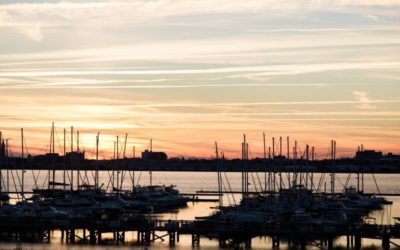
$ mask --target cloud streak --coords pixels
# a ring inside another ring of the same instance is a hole
[[[225,73],[248,72],[259,72],[242,75],[233,75],[232,78],[237,77],[251,76],[286,75],[292,75],[325,71],[349,70],[384,69],[400,69],[400,62],[361,63],[360,61],[356,63],[332,63],[326,64],[280,65],[247,66],[239,67],[217,68],[187,69],[171,69],[149,70],[74,70],[68,71],[64,70],[44,71],[34,71],[0,72],[0,77],[42,77],[65,76],[96,76],[107,75],[111,76],[124,75],[175,75],[198,74],[214,74]]]
[[[368,93],[359,91],[353,91],[353,96],[354,94],[355,99],[357,99],[359,103],[359,105],[355,106],[357,108],[367,110],[372,110],[377,109],[377,106],[371,105],[372,102],[371,101],[369,97],[368,98]]]

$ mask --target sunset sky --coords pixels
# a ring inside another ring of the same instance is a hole
[[[363,0],[291,1],[269,0],[240,1],[226,0],[195,0],[72,1],[26,1],[0,0],[0,130],[9,141],[15,155],[19,154],[20,128],[25,128],[26,144],[31,154],[48,152],[51,122],[55,122],[57,131],[56,150],[61,151],[63,128],[75,127],[81,134],[81,145],[92,158],[96,133],[100,130],[101,150],[107,158],[112,151],[114,138],[128,133],[128,148],[136,147],[138,152],[147,148],[151,137],[154,141],[153,149],[167,152],[169,156],[182,156],[211,157],[215,140],[228,158],[239,157],[243,133],[248,136],[252,157],[262,156],[262,132],[266,133],[268,147],[271,143],[271,137],[290,136],[291,141],[297,140],[302,151],[306,144],[315,145],[319,159],[326,157],[330,140],[336,140],[339,156],[353,156],[358,144],[364,144],[365,148],[400,153],[400,0]]]

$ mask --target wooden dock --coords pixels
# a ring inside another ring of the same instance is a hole
[[[103,234],[113,234],[112,242],[116,244],[123,244],[126,240],[124,235],[128,232],[137,232],[137,244],[148,245],[158,240],[168,242],[171,247],[180,241],[180,235],[191,235],[193,245],[199,245],[202,237],[217,239],[221,247],[228,246],[237,247],[241,245],[250,246],[253,237],[268,237],[272,238],[273,247],[278,247],[282,241],[292,246],[299,246],[303,248],[310,244],[318,245],[322,249],[333,249],[333,240],[338,237],[347,236],[347,246],[360,250],[362,238],[381,239],[383,249],[389,249],[392,243],[391,239],[400,239],[400,225],[384,225],[358,224],[352,225],[347,228],[337,228],[333,229],[322,225],[318,227],[304,227],[300,228],[283,226],[275,223],[265,223],[261,225],[257,223],[248,223],[234,224],[229,222],[215,221],[173,220],[160,220],[136,216],[125,216],[121,218],[90,219],[78,218],[38,218],[30,216],[14,217],[10,216],[2,217],[0,223],[0,240],[18,242],[50,242],[51,231],[61,231],[61,238],[63,242],[70,244],[78,243],[99,244],[104,243]]]

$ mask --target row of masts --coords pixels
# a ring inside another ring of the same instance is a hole
[[[67,152],[67,130],[63,128],[63,146],[62,153],[64,162],[64,166],[62,179],[62,183],[56,183],[56,172],[55,167],[56,161],[59,155],[56,151],[55,143],[56,133],[55,124],[52,122],[50,137],[49,154],[51,167],[48,171],[45,182],[47,181],[47,189],[55,189],[57,185],[62,185],[65,191],[68,185],[72,191],[75,185],[74,168],[72,167],[68,174],[66,170],[67,161],[66,161],[68,153],[80,155],[80,154],[84,155],[80,148],[80,138],[79,131],[75,131],[72,125],[70,129],[70,152]],[[24,185],[25,173],[26,145],[24,135],[24,129],[20,128],[21,136],[21,167],[20,174],[17,174],[17,178],[20,183],[22,199],[25,195]],[[3,139],[2,133],[0,130],[0,149],[5,151],[0,153],[0,193],[3,189],[3,184],[2,167],[3,161],[2,156],[4,153],[4,158],[8,159],[11,152],[10,146],[8,142],[10,139]],[[120,144],[119,136],[116,137],[116,141],[114,143],[114,160],[121,159],[126,159],[128,134],[126,134],[122,148]],[[110,181],[113,188],[121,191],[124,174],[124,172],[119,169],[114,170],[113,170],[110,178],[112,178]],[[76,185],[78,188],[82,185],[89,185],[89,183],[84,183],[79,168],[76,168]],[[96,147],[95,156],[96,162],[99,160],[100,144],[100,131],[96,135]],[[94,188],[100,188],[98,163],[96,163],[96,169],[94,175]],[[6,179],[7,186],[6,189],[8,193],[10,189],[9,187],[10,179],[9,168],[7,168]],[[135,158],[135,146],[133,146],[132,153],[132,157]],[[149,148],[151,153],[153,147],[151,138]],[[134,173],[129,175],[131,175],[133,188],[134,186]],[[76,149],[75,151],[74,139],[76,133]],[[152,177],[150,171],[150,185],[152,185]],[[88,180],[86,170],[85,172],[86,180]],[[69,179],[69,184],[67,184],[67,175]],[[15,183],[14,177],[11,172],[12,177]],[[72,154],[70,158],[74,158]]]
[[[247,165],[249,158],[249,146],[245,133],[243,136],[243,140],[241,147],[242,156],[241,157],[243,164],[241,175],[241,185],[242,199],[247,199],[249,195],[249,187],[250,183]],[[261,191],[265,194],[269,192],[276,192],[277,184],[276,174],[278,174],[279,182],[279,190],[283,189],[283,178],[281,170],[276,173],[276,170],[266,165],[264,179],[264,187],[261,187]],[[303,172],[299,167],[299,171],[293,174],[293,179],[290,181],[290,174],[288,174],[288,184],[294,186],[299,185],[304,186],[312,191],[316,188],[314,182],[313,172],[309,173],[307,171]],[[215,150],[217,165],[217,170],[218,190],[220,199],[219,203],[222,207],[223,187],[224,184],[220,167],[218,145],[215,141]],[[272,137],[272,155],[271,152],[271,147],[268,148],[268,159],[284,159],[283,152],[283,138],[279,136],[279,154],[275,155],[275,137]],[[301,155],[301,159],[306,159],[305,163],[308,164],[310,160],[314,162],[315,156],[315,147],[311,145],[311,151],[308,143],[305,148],[305,152]],[[333,161],[332,165],[336,159],[336,140],[331,140],[329,151],[329,158]],[[335,175],[334,168],[332,168],[331,177],[331,194],[335,194]],[[295,140],[293,150],[293,160],[298,160],[298,150],[300,151],[297,141]],[[266,137],[264,132],[263,135],[263,153],[264,159],[267,159],[266,144]],[[286,145],[287,153],[285,158],[290,159],[290,138],[287,136]],[[256,178],[251,176],[255,188],[257,188],[256,181],[255,180],[259,179],[258,172]],[[319,182],[322,183],[323,174]],[[322,187],[318,184],[318,190]],[[261,182],[259,180],[260,186],[261,186]],[[229,186],[229,181],[227,180],[228,184]]]
[[[291,153],[290,150],[290,138],[288,135],[286,138],[286,153],[285,155],[283,150],[284,146],[283,138],[281,135],[279,138],[279,142],[277,142],[276,138],[272,136],[272,146],[268,147],[268,151],[267,153],[266,141],[266,137],[264,132],[263,134],[263,158],[266,159],[270,159],[283,158],[297,160],[297,159],[314,160],[315,158],[315,147],[313,146],[312,145],[310,149],[310,145],[306,144],[305,148],[305,152],[302,154],[299,146],[297,140],[294,141],[294,146],[292,147],[292,151]],[[292,152],[292,157],[291,158],[291,154]]]
[[[292,160],[305,159],[305,164],[309,164],[309,160],[314,161],[315,157],[315,147],[307,144],[303,154],[296,140],[294,141],[294,145],[290,153],[290,138],[286,136],[286,156],[283,155],[283,136],[278,137],[280,142],[276,143],[275,137],[272,137],[272,147],[268,147],[268,158],[267,156],[266,137],[263,132],[263,153],[264,159],[289,159],[292,152]],[[283,177],[281,172],[274,170],[266,166],[264,181],[265,185],[260,191],[275,191],[283,188]],[[244,199],[248,196],[250,181],[246,165],[250,155],[249,145],[246,139],[246,135],[244,135],[242,145],[242,158],[243,162],[242,181],[242,190]],[[317,190],[321,190],[321,182],[316,186],[314,182],[313,173],[299,171],[293,175],[292,181],[288,174],[289,184],[295,185],[299,184]],[[125,134],[122,146],[121,145],[119,136],[117,136],[114,145],[114,159],[126,158],[128,134]],[[67,131],[64,127],[63,134],[63,153],[64,157],[63,186],[65,190],[68,185],[67,180],[66,162],[67,148]],[[76,131],[76,147],[77,151],[74,151],[74,127],[71,127],[70,146],[71,153],[80,153],[80,141],[79,131]],[[51,127],[50,144],[50,155],[55,159],[56,155],[55,144],[56,132],[54,122]],[[111,175],[113,188],[116,181],[117,190],[122,187],[122,182],[123,170],[120,178],[120,169],[116,169]],[[56,172],[54,167],[48,173],[48,189],[56,187]],[[336,157],[336,141],[332,140],[329,149],[329,158],[333,160],[331,164],[334,164]],[[21,127],[21,157],[23,160],[26,156],[24,131]],[[96,133],[96,147],[95,160],[99,161],[100,141],[100,133]],[[94,175],[94,188],[100,188],[99,178],[98,165]],[[331,180],[331,192],[334,193],[335,187],[335,174],[333,170],[330,174]],[[74,186],[74,171],[72,167],[69,174],[70,186],[72,190]],[[8,139],[3,139],[0,131],[0,142],[7,151],[9,150]],[[76,180],[78,188],[81,184],[81,174],[78,167]],[[21,180],[24,184],[24,165],[26,161],[22,160]],[[217,162],[219,162],[219,153],[217,144],[215,142]],[[222,183],[222,174],[218,169],[218,182]],[[3,179],[0,172],[0,192],[1,192]],[[22,183],[21,188],[21,193],[24,194],[24,186]],[[152,174],[150,171],[150,185],[152,185]],[[148,148],[152,151],[152,139]],[[135,157],[135,147],[133,147],[133,157]],[[222,184],[218,187],[222,191]],[[2,162],[0,159],[0,170]],[[277,182],[276,173],[279,179]],[[115,181],[115,171],[117,180]],[[7,179],[9,178],[7,173]]]

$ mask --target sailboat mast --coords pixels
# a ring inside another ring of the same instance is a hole
[[[6,189],[8,193],[10,190],[10,181],[9,164],[9,139],[5,139],[6,143],[5,141],[5,156],[7,160],[7,164],[6,177]]]
[[[219,156],[218,145],[216,141],[215,143],[215,150],[216,158],[217,170],[217,174],[218,182],[217,180],[218,186],[219,204],[220,209],[223,205],[222,182],[220,167],[219,162]]]
[[[136,171],[132,170],[131,183],[132,181],[132,190],[134,190],[135,184],[135,172]],[[133,151],[132,154],[132,160],[136,159],[135,158],[135,146],[133,146],[132,151]]]
[[[119,158],[119,136],[117,136],[116,147],[116,155],[118,161]],[[117,190],[118,188],[117,192],[120,192],[118,191],[119,189],[119,172],[120,174],[119,167],[119,162],[117,161],[118,168],[117,169]]]
[[[73,141],[74,129],[72,125],[71,127],[71,132],[70,130],[71,134],[71,143],[70,147],[71,147],[70,151],[73,152]]]
[[[53,121],[52,126],[52,134],[53,132],[52,141],[52,152],[54,155],[55,151],[55,126]]]
[[[99,138],[100,132],[98,132],[96,138],[96,164],[95,181],[95,187],[98,188],[99,186],[99,171],[98,167],[99,153]]]
[[[243,167],[242,174],[242,199],[244,199],[248,197],[248,175],[246,167],[247,163],[248,155],[248,146],[246,140],[246,136],[244,133],[243,137],[242,152]]]
[[[123,158],[126,158],[126,153],[127,139],[128,135],[126,132],[125,137],[124,143],[123,154]]]
[[[71,172],[70,177],[70,183],[71,181],[70,185],[71,185],[70,187],[72,192],[74,185],[74,174],[72,164],[72,163],[71,161],[70,163],[70,168],[71,166],[70,174]],[[73,153],[73,141],[74,129],[72,125],[71,128],[69,129],[71,129],[70,133],[71,133],[70,139],[71,143],[70,148],[71,146],[71,153]],[[73,157],[69,158],[72,160]]]
[[[305,185],[306,189],[308,187],[308,183],[309,175],[308,171],[309,155],[309,146],[307,143],[306,148],[306,164],[305,179]]]
[[[66,186],[66,130],[64,127],[63,132],[63,157],[64,155],[63,164],[63,189],[65,192]]]
[[[335,145],[334,140],[331,140],[331,163],[332,161],[331,168],[331,192],[332,196],[334,194],[335,186],[335,181],[334,164],[335,158],[334,153],[335,155],[335,148],[334,150]]]
[[[264,177],[264,190],[266,196],[267,186],[267,173],[266,156],[266,145],[265,132],[263,132],[263,152],[265,168]]]
[[[80,135],[78,130],[77,132],[77,151],[80,152],[80,140],[79,142],[80,139]]]
[[[116,148],[117,159],[118,161],[119,157],[119,136],[117,136]],[[117,189],[119,189],[119,162],[117,161],[117,167],[118,165],[117,170]],[[118,193],[118,190],[117,191]]]
[[[55,126],[53,121],[52,126],[52,165],[53,169],[52,174],[53,190],[55,186]]]
[[[316,147],[312,146],[311,151],[311,157],[312,165],[314,165],[313,162],[314,164],[315,152],[315,148]],[[311,186],[311,191],[313,190],[314,182],[313,176],[313,172],[311,172],[311,183],[310,188]]]
[[[24,154],[24,132],[22,127],[21,129],[21,164],[22,168],[21,173],[21,191],[22,198],[26,197],[25,196],[24,189],[24,172],[25,174],[24,159],[25,155]]]
[[[2,191],[2,164],[3,156],[4,148],[4,144],[2,138],[2,133],[0,130],[0,194]]]
[[[77,187],[79,191],[80,185],[80,170],[78,166],[77,171]],[[79,153],[79,131],[77,131],[77,153]]]
[[[272,137],[272,157],[274,160],[275,156],[275,137]]]
[[[264,161],[266,158],[266,145],[265,134],[263,131],[263,151]]]
[[[53,133],[53,124],[51,128],[50,140],[50,144],[49,151],[51,159],[53,158],[52,155],[53,152],[52,151]],[[51,175],[51,171],[49,167],[48,174],[48,189],[50,189]]]
[[[119,136],[117,136],[116,139],[116,158],[119,159]]]
[[[287,158],[289,161],[290,157],[290,139],[288,135],[287,137]]]
[[[153,143],[151,138],[150,140],[150,149],[149,147],[150,151],[150,155],[152,156]],[[152,171],[149,171],[150,186],[152,186]]]

